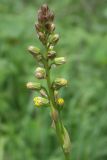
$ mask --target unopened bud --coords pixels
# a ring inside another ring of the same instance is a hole
[[[51,11],[49,15],[50,21],[53,21],[54,19],[54,13],[52,12]]]
[[[40,49],[36,47],[32,46],[30,46],[29,45],[28,50],[33,56],[38,56],[36,55],[40,54]]]
[[[48,32],[52,33],[55,29],[55,24],[53,23],[49,23],[45,24],[45,27]]]
[[[45,42],[45,37],[44,33],[40,32],[38,32],[38,36],[40,40],[44,45]]]
[[[41,89],[40,92],[41,96],[46,97],[47,97],[46,91],[43,89]]]
[[[55,99],[58,99],[59,95],[59,94],[58,90],[54,90],[54,95]]]
[[[49,48],[49,50],[53,50],[54,46],[52,45],[50,45]]]
[[[34,104],[38,107],[42,107],[40,106],[47,105],[49,102],[49,100],[45,98],[39,97],[35,97],[33,101],[34,101]]]
[[[60,65],[66,63],[66,61],[65,57],[59,57],[54,59],[54,62],[56,65]]]
[[[32,82],[28,82],[26,85],[28,89],[36,90],[40,90],[41,88],[41,84],[40,83]]]
[[[57,78],[54,82],[53,87],[56,89],[58,89],[64,86],[67,86],[67,82],[68,83],[66,79],[62,78]]]
[[[36,47],[32,46],[29,46],[28,50],[33,56],[35,58],[39,61],[42,59],[42,55],[40,53],[40,49]]]
[[[51,35],[49,38],[50,43],[55,44],[57,43],[59,39],[59,35],[57,34],[53,34],[55,35]]]
[[[46,77],[46,73],[44,68],[38,67],[37,67],[35,72],[35,76],[39,79],[42,79]]]
[[[47,23],[49,23],[53,21],[54,20],[54,16],[53,12],[51,12],[46,4],[44,4],[44,6],[43,4],[38,12],[38,21],[41,25],[42,23],[42,26]]]
[[[45,13],[49,10],[48,5],[47,4],[43,4],[41,7],[42,12]]]
[[[49,51],[48,53],[48,57],[51,59],[55,58],[56,54],[56,52],[54,51]]]
[[[51,31],[52,33],[55,29],[55,25],[56,24],[52,23],[50,29],[51,27]]]

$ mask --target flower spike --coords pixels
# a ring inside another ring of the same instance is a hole
[[[67,80],[63,78],[56,78],[53,82],[53,79],[51,82],[51,72],[52,66],[56,66],[56,67],[65,63],[67,58],[63,57],[57,57],[57,53],[54,49],[55,45],[58,43],[59,39],[59,34],[55,33],[54,14],[49,8],[47,4],[43,4],[40,8],[38,12],[38,18],[37,16],[38,21],[35,25],[35,27],[38,37],[40,41],[44,47],[44,51],[42,54],[42,51],[38,48],[34,46],[30,46],[27,50],[31,53],[38,63],[38,65],[35,71],[35,77],[39,82],[41,79],[42,83],[44,80],[46,85],[45,87],[41,86],[41,84],[36,82],[28,82],[27,84],[27,88],[35,90],[37,90],[41,96],[34,97],[33,101],[34,101],[35,106],[42,109],[43,106],[49,106],[50,111],[51,113],[52,123],[56,132],[58,138],[62,149],[66,160],[70,160],[69,156],[70,152],[71,144],[68,132],[67,131],[64,126],[60,116],[60,112],[64,109],[64,99],[59,97],[59,89],[65,86],[67,86]]]

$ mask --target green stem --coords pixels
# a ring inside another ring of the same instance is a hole
[[[51,107],[51,113],[56,112],[57,113],[57,117],[56,120],[54,120],[55,127],[57,136],[59,140],[60,145],[63,151],[65,158],[65,160],[70,160],[69,155],[69,154],[67,151],[66,153],[63,147],[62,133],[63,131],[62,123],[60,118],[59,113],[56,109],[56,103],[55,105],[54,95],[53,91],[51,87],[50,72],[49,68],[48,61],[45,60],[44,63],[46,71],[46,77],[47,83],[49,94],[50,103]]]

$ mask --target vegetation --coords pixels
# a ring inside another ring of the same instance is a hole
[[[65,77],[69,83],[69,87],[62,90],[61,95],[65,98],[65,103],[63,115],[64,123],[70,134],[72,145],[72,160],[107,160],[107,127],[106,123],[107,119],[106,113],[107,101],[107,90],[106,92],[107,84],[107,32],[107,9],[106,0],[74,0],[50,1],[46,0],[45,3],[48,3],[55,13],[56,17],[57,32],[60,33],[61,38],[59,44],[56,48],[59,56],[64,56],[68,57],[68,63],[63,68],[59,67],[57,71],[53,69],[54,76],[60,73],[60,76]],[[1,19],[0,28],[0,104],[0,160],[39,160],[37,159],[43,160],[47,159],[52,160],[63,160],[58,143],[54,135],[54,131],[50,128],[51,122],[49,114],[46,109],[38,110],[33,106],[32,98],[36,96],[36,93],[28,92],[25,85],[26,82],[35,80],[33,73],[35,69],[35,63],[29,55],[26,50],[29,45],[41,46],[36,35],[35,29],[33,28],[37,11],[37,9],[45,2],[38,0],[20,0],[16,1],[10,0],[0,0],[0,21]]]

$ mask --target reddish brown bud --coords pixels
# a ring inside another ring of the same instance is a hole
[[[45,37],[44,33],[40,32],[38,32],[38,36],[40,40],[44,45],[45,42]]]
[[[50,12],[49,17],[50,15],[50,20],[53,21],[54,19],[54,13],[52,12]]]
[[[52,23],[47,23],[45,26],[46,30],[50,31],[48,32],[53,32],[55,29],[55,25]]]
[[[49,9],[47,4],[43,4],[41,7],[42,12],[45,14],[46,14],[46,13]]]
[[[54,16],[53,12],[51,12],[46,4],[44,4],[44,6],[43,4],[38,12],[38,22],[43,25],[49,23],[47,22],[52,22],[54,18]]]
[[[44,18],[41,12],[38,14],[38,21],[41,25],[44,21]]]

